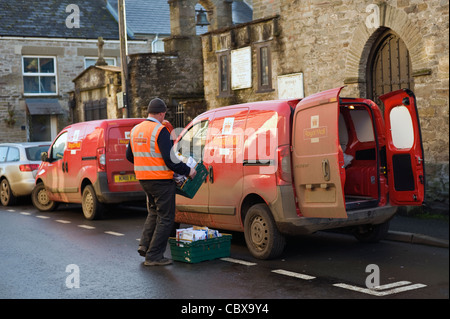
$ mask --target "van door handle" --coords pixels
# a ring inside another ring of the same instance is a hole
[[[68,162],[66,162],[66,168],[65,169],[67,174],[68,170]]]
[[[64,174],[65,171],[65,162],[62,162],[62,170]]]
[[[328,159],[324,159],[323,161],[322,159],[322,170],[323,176],[325,181],[329,181],[330,179],[330,167]]]
[[[209,169],[209,179],[211,183],[214,183],[214,177],[213,170],[213,166],[210,166]]]

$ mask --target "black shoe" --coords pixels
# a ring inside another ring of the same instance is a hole
[[[157,261],[152,261],[148,260],[144,261],[144,265],[147,266],[163,266],[167,265],[172,264],[172,260],[171,259],[163,258]]]
[[[138,248],[138,252],[140,256],[144,257],[146,256],[147,248],[148,247],[143,246],[139,246]]]

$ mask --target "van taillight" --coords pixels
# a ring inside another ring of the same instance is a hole
[[[98,165],[98,169],[103,171],[106,170],[106,159],[105,148],[98,148],[97,151],[97,157]]]
[[[277,185],[287,185],[292,184],[291,161],[290,146],[288,145],[284,145],[277,148],[278,161],[277,166],[278,164],[277,171]]]

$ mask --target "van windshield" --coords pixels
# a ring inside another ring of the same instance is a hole
[[[35,146],[26,148],[25,150],[27,159],[31,161],[40,161],[41,159],[41,154],[48,151],[50,145],[38,145],[40,146]]]

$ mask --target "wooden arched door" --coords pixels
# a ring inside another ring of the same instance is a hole
[[[378,41],[375,42],[373,49],[369,58],[368,87],[369,98],[374,101],[384,110],[383,104],[379,98],[382,95],[400,89],[407,88],[413,90],[412,67],[408,50],[403,40],[391,30],[388,30],[379,37]]]

